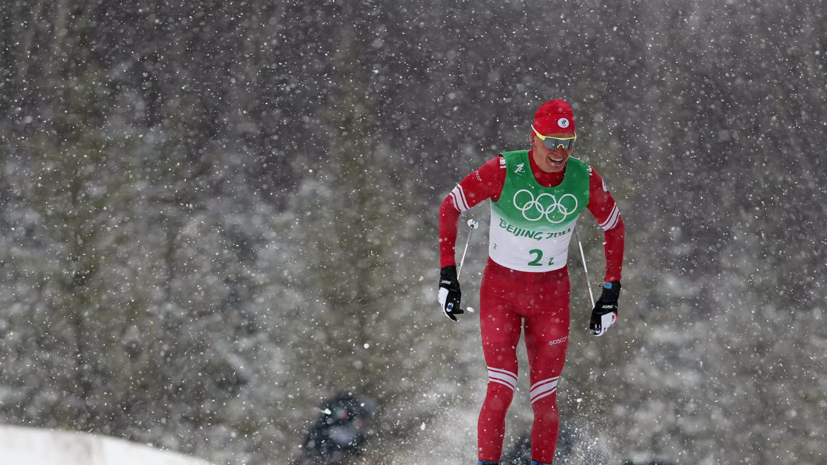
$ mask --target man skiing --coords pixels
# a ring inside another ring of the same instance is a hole
[[[590,327],[594,335],[602,335],[616,320],[625,237],[625,228],[614,199],[599,174],[585,163],[571,156],[577,136],[572,108],[563,99],[545,102],[536,112],[530,135],[531,149],[504,153],[490,160],[459,183],[441,204],[439,221],[440,265],[439,301],[444,314],[454,322],[463,313],[455,259],[457,225],[461,213],[487,199],[491,199],[491,218],[489,234],[489,257],[482,280],[480,295],[480,322],[483,350],[489,376],[486,395],[478,421],[478,465],[498,464],[502,451],[506,412],[512,400],[517,381],[517,347],[523,327],[530,370],[530,399],[534,415],[531,435],[532,465],[550,464],[553,460],[559,429],[556,389],[565,361],[570,327],[570,284],[567,269],[568,248],[578,215],[587,208],[604,230],[606,266],[605,282],[601,296],[591,314]]]

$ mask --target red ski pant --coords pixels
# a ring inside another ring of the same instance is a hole
[[[568,342],[570,319],[570,285],[567,268],[543,273],[532,273],[516,271],[504,267],[489,259],[482,280],[480,296],[480,309],[482,344],[489,375],[486,397],[480,413],[478,425],[478,460],[499,461],[502,451],[506,412],[512,400],[517,382],[518,363],[516,351],[523,328],[530,372],[530,388],[529,397],[534,413],[531,437],[532,461],[552,463],[559,431],[559,421],[556,397],[557,384],[564,365]]]

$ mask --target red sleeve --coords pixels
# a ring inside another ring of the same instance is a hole
[[[590,194],[588,208],[604,231],[604,251],[606,259],[606,269],[605,282],[620,281],[625,242],[625,226],[619,212],[617,204],[601,177],[594,169],[590,167]]]
[[[439,217],[440,267],[456,265],[455,250],[459,218],[461,213],[488,199],[498,200],[504,184],[506,174],[504,157],[499,156],[490,160],[477,170],[466,176],[449,194],[440,205]]]

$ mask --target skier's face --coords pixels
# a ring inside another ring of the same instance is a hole
[[[531,143],[533,151],[533,157],[535,162],[542,171],[547,173],[560,172],[564,170],[567,161],[573,150],[573,146],[567,150],[558,145],[555,149],[549,149],[537,135],[532,130],[531,139]],[[571,138],[572,134],[561,133],[557,134],[551,134],[547,136],[558,138]]]

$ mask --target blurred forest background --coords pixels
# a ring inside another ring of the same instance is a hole
[[[213,1],[3,0],[0,11],[0,423],[103,433],[199,456],[220,464],[284,463],[294,457],[323,400],[345,390],[374,398],[378,405],[362,464],[471,463],[476,457],[475,421],[487,378],[474,313],[452,325],[437,309],[437,208],[460,179],[501,151],[527,147],[533,112],[545,100],[561,97],[573,102],[579,137],[574,154],[599,170],[618,200],[628,230],[620,325],[600,339],[587,335],[588,299],[576,253],[572,253],[572,341],[560,391],[561,413],[610,464],[632,457],[688,464],[815,464],[827,461],[827,326],[825,322],[827,127],[827,3],[818,0],[570,1]],[[474,236],[462,280],[466,304],[475,307],[488,237]],[[587,218],[580,223],[595,290],[602,280],[602,231]],[[524,369],[507,428],[510,439],[528,430],[530,415]],[[487,206],[465,213],[487,224]]]

